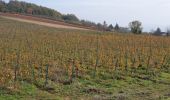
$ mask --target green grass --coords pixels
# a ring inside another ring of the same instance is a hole
[[[93,79],[92,78],[88,79],[80,78],[75,80],[72,84],[68,85],[64,85],[59,83],[50,82],[49,85],[53,87],[55,92],[56,93],[51,93],[47,90],[40,89],[33,84],[28,84],[30,83],[24,82],[20,83],[20,85],[21,89],[16,92],[12,91],[5,90],[5,89],[0,91],[0,100],[2,99],[11,100],[24,100],[25,98],[30,99],[58,99],[60,100],[68,98],[71,99],[87,99],[85,98],[92,99],[97,99],[101,98],[105,99],[130,100],[144,100],[142,99],[149,100],[166,100],[170,99],[170,86],[169,82],[170,77],[170,73],[161,73],[160,77],[158,77],[154,78],[158,81],[154,82],[150,80],[145,80],[137,78],[133,78],[128,76],[124,76],[124,79],[116,80],[111,79],[107,76],[108,79],[103,80],[99,78]]]

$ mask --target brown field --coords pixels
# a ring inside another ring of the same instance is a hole
[[[79,30],[61,29],[30,23],[20,22],[0,17],[0,100],[22,100],[26,98],[32,100],[42,100],[46,99],[59,100],[122,100],[168,100],[170,96],[170,37],[143,35],[126,34],[105,32],[99,32],[87,30]]]

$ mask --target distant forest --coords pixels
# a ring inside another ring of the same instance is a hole
[[[113,29],[113,26],[111,25],[107,26],[106,22],[104,21],[105,22],[101,24],[101,23],[96,24],[96,23],[89,21],[85,20],[81,20],[76,16],[73,14],[61,14],[60,12],[56,11],[56,10],[41,6],[36,5],[36,4],[24,2],[23,1],[11,0],[7,3],[5,1],[1,0],[0,1],[0,12],[8,13],[12,13],[27,14],[35,16],[43,17],[55,20],[60,20],[68,23],[77,24],[81,24],[81,25],[93,27],[100,30],[107,30],[109,31]]]

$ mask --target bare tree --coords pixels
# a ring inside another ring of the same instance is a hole
[[[119,24],[118,26],[117,22],[114,28],[117,32],[118,31],[120,30]]]
[[[106,31],[107,27],[107,24],[105,20],[103,23],[103,31]]]
[[[167,32],[166,35],[169,36],[170,36],[170,28],[167,28]]]

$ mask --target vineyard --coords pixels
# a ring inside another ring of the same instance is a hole
[[[165,100],[170,98],[170,37],[164,37],[148,35],[138,35],[90,31],[85,31],[62,29],[57,29],[33,24],[29,24],[0,18],[0,89],[0,99],[8,98],[12,100],[16,98],[16,100],[25,98],[46,99],[65,99],[69,100],[76,99],[96,99],[109,99],[126,100],[134,98],[138,98],[140,100],[143,98],[146,100],[150,98],[154,99],[161,99]]]

